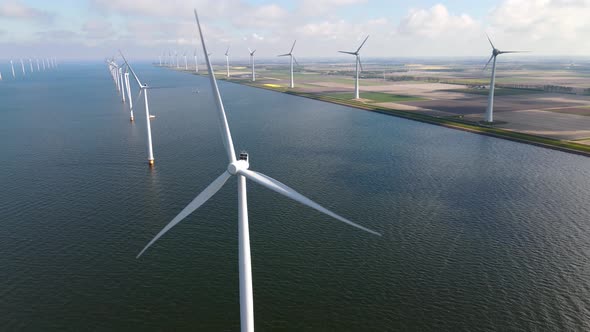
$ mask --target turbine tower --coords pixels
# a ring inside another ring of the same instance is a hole
[[[118,73],[119,73],[119,77],[122,90],[121,91],[122,102],[124,103],[126,102],[125,98],[126,90],[124,76],[123,72],[123,68],[119,68]]]
[[[132,68],[129,64],[121,51],[119,51],[125,63],[131,72],[133,76],[138,84],[140,89],[140,94],[138,95],[144,94],[145,105],[146,119],[147,138],[148,144],[148,162],[150,166],[154,166],[154,160],[152,142],[151,128],[150,121],[151,117],[149,111],[148,96],[148,92],[147,94],[149,88],[147,84],[142,84],[138,77]]]
[[[285,56],[289,56],[290,58],[290,88],[294,88],[293,66],[293,61],[298,64],[293,54],[293,50],[296,43],[296,40],[295,40],[289,53],[278,55],[280,57]]]
[[[40,59],[36,58],[37,72],[41,71],[40,70],[39,60]]]
[[[33,73],[33,65],[32,60],[33,59],[29,58],[30,72]]]
[[[250,56],[251,67],[252,73],[252,78],[251,76],[252,82],[255,82],[255,68],[254,59],[254,55],[256,51],[256,49],[255,49],[252,51],[249,47],[248,49]]]
[[[356,73],[355,86],[355,90],[354,99],[358,99],[360,98],[359,89],[359,75],[361,70],[363,70],[362,65],[360,58],[360,53],[359,53],[361,49],[369,37],[368,35],[361,44],[356,51],[352,52],[344,51],[340,51],[338,52],[353,55],[356,57],[356,67],[355,71]]]
[[[229,53],[230,47],[228,47],[225,53],[226,61],[226,77],[228,78],[230,77],[229,60]]]
[[[22,70],[23,76],[27,76],[26,75],[24,64],[23,59],[20,59],[21,66]]]
[[[127,66],[124,75],[124,80],[126,84],[126,90],[129,102],[130,114],[130,121],[132,122],[134,121],[133,106],[133,98],[132,98],[130,85],[128,68]]]
[[[15,76],[15,72],[14,67],[13,60],[10,60],[12,74],[13,78],[17,77]]]
[[[488,104],[486,110],[484,122],[493,123],[493,106],[494,98],[495,82],[496,60],[497,56],[502,54],[511,53],[522,53],[527,51],[502,51],[496,48],[495,47],[490,38],[486,35],[490,44],[492,48],[492,54],[489,60],[485,65],[484,70],[488,67],[489,63],[493,60],[491,77],[488,99]]]
[[[214,95],[224,146],[229,160],[229,164],[226,170],[192,201],[146,245],[137,257],[139,257],[163,235],[210,199],[213,195],[219,191],[229,178],[233,175],[237,176],[238,188],[238,208],[239,266],[240,310],[241,326],[241,331],[249,332],[254,331],[254,318],[252,281],[250,247],[246,185],[247,179],[314,209],[347,224],[375,235],[381,235],[376,232],[348,220],[334,213],[314,202],[282,183],[266,175],[250,170],[247,153],[240,153],[239,158],[236,158],[235,151],[223,104],[206,47],[196,10],[195,14],[209,75],[210,82]]]
[[[184,55],[185,69],[186,70],[188,70],[187,53],[185,51]]]

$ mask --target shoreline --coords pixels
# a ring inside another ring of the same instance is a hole
[[[588,157],[590,157],[590,146],[569,141],[565,141],[508,130],[490,127],[467,121],[455,119],[443,118],[407,111],[390,109],[360,102],[352,100],[348,100],[338,99],[311,93],[292,91],[285,87],[272,87],[241,80],[227,79],[223,77],[218,77],[222,81],[291,95],[340,105],[350,107],[361,110],[373,112],[402,118],[468,132],[512,141]],[[191,72],[187,72],[183,70],[178,71],[201,76],[208,76],[199,73]]]

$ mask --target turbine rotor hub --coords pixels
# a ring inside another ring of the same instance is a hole
[[[236,161],[229,164],[227,170],[230,174],[235,175],[241,170],[245,170],[249,169],[249,164],[247,160],[236,160]]]

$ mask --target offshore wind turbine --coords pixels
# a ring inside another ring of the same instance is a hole
[[[14,67],[13,60],[10,60],[12,74],[13,78],[17,77],[15,76],[15,72]]]
[[[230,47],[228,47],[225,53],[226,61],[226,77],[228,78],[230,77],[229,60],[229,53]]]
[[[498,55],[509,53],[522,53],[527,51],[502,51],[496,48],[487,34],[486,36],[489,42],[492,47],[492,54],[489,60],[485,65],[484,70],[488,67],[489,63],[493,60],[491,77],[488,99],[488,104],[486,110],[485,117],[484,121],[491,123],[493,122],[493,105],[494,99],[495,81],[496,63],[496,59]]]
[[[30,72],[33,73],[33,65],[32,60],[33,59],[29,58]]]
[[[44,57],[42,60],[43,67],[43,71],[47,70],[46,69],[46,65]]]
[[[20,61],[22,70],[23,76],[27,76],[26,75],[23,59],[21,57]]]
[[[126,102],[125,98],[126,90],[124,76],[123,72],[123,68],[119,68],[118,73],[119,71],[119,76],[122,90],[121,93],[122,102],[124,103]]]
[[[39,72],[40,70],[39,60],[40,59],[36,58],[37,71]]]
[[[356,51],[352,52],[344,51],[340,51],[338,52],[353,55],[356,57],[356,69],[355,88],[354,99],[358,99],[360,98],[359,93],[359,78],[360,70],[363,70],[362,65],[360,58],[360,53],[359,53],[361,49],[369,37],[368,35],[361,44]]]
[[[247,153],[241,153],[237,159],[223,103],[208,54],[196,9],[195,14],[207,66],[210,82],[215,99],[218,117],[224,145],[229,160],[229,164],[226,170],[192,201],[146,245],[137,257],[139,257],[163,235],[193,212],[210,199],[213,195],[219,191],[229,178],[233,175],[237,176],[238,184],[238,199],[239,269],[240,307],[241,331],[254,331],[254,318],[250,247],[246,185],[246,178],[267,188],[347,224],[375,235],[381,234],[352,222],[321,206],[282,183],[266,175],[250,170]]]
[[[293,50],[296,43],[296,40],[295,40],[289,53],[278,55],[280,57],[285,56],[289,56],[290,58],[290,88],[294,88],[293,66],[293,61],[298,64],[293,54]]]
[[[251,67],[252,75],[251,80],[252,78],[252,82],[255,82],[255,68],[254,59],[254,55],[256,51],[256,49],[255,49],[252,51],[249,47],[248,49],[250,56]]]
[[[129,64],[121,51],[119,51],[125,63],[131,72],[139,86],[140,91],[139,96],[143,93],[145,102],[146,120],[147,137],[148,147],[148,164],[153,167],[154,163],[154,159],[152,142],[151,127],[150,122],[151,117],[149,112],[148,93],[147,93],[149,88],[147,84],[141,82],[136,74],[132,68]]]
[[[130,121],[132,122],[134,121],[133,106],[133,98],[132,98],[130,85],[128,68],[127,66],[124,75],[124,80],[126,84],[126,90],[129,102],[130,116]]]
[[[186,70],[188,70],[187,53],[187,52],[184,53],[185,71]]]

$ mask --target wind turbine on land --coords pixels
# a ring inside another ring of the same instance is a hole
[[[355,71],[356,73],[355,86],[355,90],[354,99],[358,99],[360,98],[359,93],[359,78],[360,70],[363,70],[362,65],[360,58],[360,53],[359,53],[361,49],[369,37],[368,35],[355,52],[341,51],[338,52],[353,55],[356,57],[356,67]]]
[[[145,105],[146,117],[147,139],[148,143],[148,162],[150,166],[154,166],[154,160],[152,142],[151,128],[150,121],[151,117],[149,111],[148,97],[147,94],[149,88],[147,84],[142,84],[138,77],[132,68],[129,64],[121,51],[119,51],[127,67],[128,67],[139,86],[140,91],[139,95],[144,94]]]
[[[255,49],[252,51],[249,47],[248,49],[250,56],[250,58],[252,74],[252,82],[255,82],[255,68],[254,59],[254,55],[256,51],[256,49]]]
[[[298,64],[293,54],[293,50],[296,43],[296,40],[295,40],[289,53],[278,55],[280,57],[285,56],[289,56],[290,58],[290,88],[294,88],[293,66],[293,61]]]
[[[223,104],[205,43],[196,9],[195,14],[209,75],[210,82],[214,94],[222,135],[224,145],[229,161],[227,169],[190,203],[145,246],[137,257],[139,257],[163,235],[197,209],[221,189],[226,182],[232,175],[236,175],[238,179],[238,202],[239,216],[238,221],[239,243],[239,278],[241,330],[250,332],[254,330],[252,279],[247,205],[246,178],[267,188],[347,224],[375,235],[381,235],[376,232],[352,222],[334,213],[314,202],[282,183],[266,175],[250,170],[247,153],[240,153],[239,159],[236,159],[235,151]]]
[[[228,47],[225,53],[226,61],[226,77],[228,78],[230,77],[229,60],[229,53],[230,47]]]
[[[484,122],[493,123],[493,106],[494,98],[495,82],[496,60],[497,56],[502,54],[511,53],[523,53],[528,51],[502,51],[496,48],[487,34],[486,35],[489,42],[492,47],[492,54],[489,60],[485,65],[484,70],[488,67],[489,63],[493,60],[491,77],[488,99],[488,104],[486,110]]]

